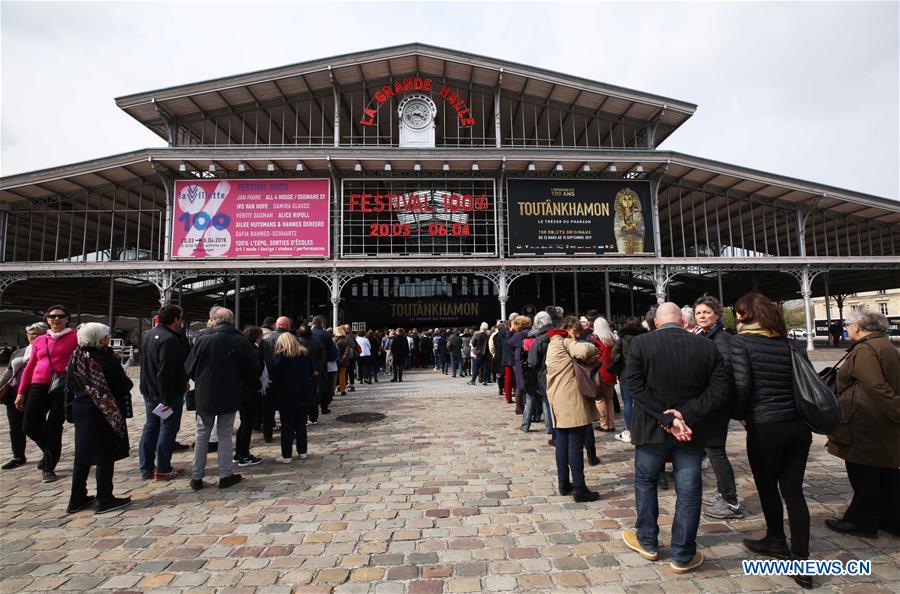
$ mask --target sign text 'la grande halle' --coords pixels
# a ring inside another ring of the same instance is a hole
[[[364,114],[359,123],[365,126],[374,126],[377,113],[381,106],[389,101],[391,97],[398,97],[403,93],[416,91],[432,94],[433,79],[429,78],[415,77],[395,81],[391,84],[386,85],[375,91],[372,101],[363,110]],[[475,119],[471,115],[471,110],[457,92],[450,87],[442,84],[439,94],[458,115],[460,127],[470,127],[475,125]]]

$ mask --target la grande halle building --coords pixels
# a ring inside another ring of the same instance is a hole
[[[753,287],[781,300],[900,287],[900,204],[891,200],[657,148],[697,109],[690,103],[511,62],[420,44],[413,44],[351,54],[120,97],[115,103],[169,145],[0,179],[0,286],[3,310],[35,311],[60,301],[85,314],[149,317],[159,302],[180,302],[192,320],[204,320],[210,305],[222,302],[236,310],[243,325],[280,312],[296,318],[322,312],[336,321],[427,327],[491,322],[511,311],[531,313],[553,302],[579,314],[592,307],[613,316],[644,312],[649,305],[668,298],[685,305],[706,291],[729,303]]]

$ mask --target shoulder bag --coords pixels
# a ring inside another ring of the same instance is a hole
[[[839,370],[841,365],[858,343],[854,343],[847,351],[845,355],[833,366],[824,369],[818,373],[819,376],[822,380],[833,392],[837,393],[836,385],[837,379],[837,373]]]
[[[579,391],[582,396],[590,400],[596,400],[604,395],[602,391],[603,384],[600,372],[601,364],[599,357],[595,357],[592,362],[585,362],[571,355],[566,345],[562,344],[563,348],[572,361],[574,373]]]
[[[625,364],[625,359],[623,355],[621,345],[622,343],[621,338],[613,348],[611,355],[611,361],[607,366],[606,371],[612,375],[620,376],[624,370]]]
[[[809,427],[813,432],[826,435],[833,432],[839,426],[841,417],[840,405],[834,392],[823,380],[816,371],[811,362],[799,348],[789,342],[792,364],[794,400],[800,417]]]
[[[48,363],[52,373],[48,393],[51,398],[62,398],[64,407],[64,417],[67,422],[74,423],[74,415],[73,408],[74,396],[68,385],[67,379],[68,373],[67,368],[60,372],[54,370],[49,348],[49,338],[45,338],[45,348],[47,353]]]

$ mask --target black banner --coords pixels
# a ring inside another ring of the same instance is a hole
[[[377,328],[386,326],[419,327],[461,326],[466,325],[476,326],[483,322],[493,325],[499,313],[499,302],[494,298],[482,298],[472,297],[452,300],[433,299],[429,300],[398,299],[380,300],[349,300],[342,304],[343,316],[348,321],[366,321],[369,328]]]
[[[544,254],[619,254],[654,255],[650,181],[634,180],[509,179],[507,185],[509,255]]]

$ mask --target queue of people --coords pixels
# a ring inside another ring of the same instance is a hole
[[[672,526],[672,570],[678,574],[692,571],[704,563],[696,543],[701,513],[718,521],[745,518],[746,509],[738,496],[735,475],[726,447],[730,421],[739,420],[746,431],[748,459],[767,529],[762,538],[745,538],[742,545],[751,553],[783,559],[808,559],[811,521],[802,486],[813,436],[795,403],[795,384],[790,343],[781,307],[760,293],[750,293],[735,303],[736,335],[725,329],[723,307],[714,297],[702,296],[689,308],[666,302],[652,309],[643,320],[629,316],[617,331],[593,310],[578,320],[552,305],[531,318],[514,313],[489,330],[486,323],[470,339],[475,359],[471,386],[484,368],[481,385],[497,382],[498,394],[515,407],[525,433],[542,415],[555,452],[559,495],[571,495],[576,502],[596,501],[601,495],[585,485],[584,466],[602,463],[597,455],[595,431],[615,433],[615,439],[634,446],[636,529],[623,532],[625,545],[650,561],[659,559],[657,489],[668,488],[665,465],[673,465],[677,501]],[[828,452],[845,460],[854,498],[841,518],[828,519],[825,526],[839,533],[875,538],[880,530],[900,536],[900,515],[895,504],[900,494],[900,354],[885,336],[889,323],[880,313],[854,310],[846,321],[853,345],[836,375],[842,413],[841,426],[828,438]],[[587,397],[577,377],[586,365],[595,369],[594,391]],[[704,463],[713,468],[716,490],[704,496],[701,477]],[[618,385],[625,428],[619,433],[614,422],[618,406],[614,386]],[[813,587],[812,576],[798,575],[793,579],[804,588]],[[442,355],[445,335],[437,337],[435,352]],[[790,539],[782,523],[786,507]]]
[[[277,412],[280,426],[280,455],[273,461],[284,464],[309,457],[307,427],[329,412],[334,395],[355,391],[354,384],[372,384],[385,372],[402,383],[404,369],[434,366],[435,371],[487,387],[496,383],[498,395],[514,406],[523,432],[542,421],[555,455],[559,493],[580,502],[594,502],[602,496],[586,484],[584,465],[598,465],[596,429],[634,447],[636,526],[622,534],[626,546],[650,561],[659,559],[658,488],[667,488],[665,465],[673,465],[676,494],[671,543],[673,572],[686,574],[704,563],[695,543],[701,515],[727,520],[745,517],[727,447],[729,421],[738,420],[746,431],[747,455],[766,525],[766,534],[742,542],[751,553],[785,559],[808,559],[810,552],[810,517],[802,486],[813,436],[795,402],[794,358],[781,308],[762,294],[750,292],[734,304],[737,334],[725,330],[723,306],[714,298],[703,295],[689,309],[663,302],[642,320],[630,316],[619,330],[592,310],[579,319],[552,305],[532,318],[515,314],[491,328],[485,323],[476,329],[354,331],[346,324],[327,330],[320,315],[293,331],[290,318],[267,319],[261,327],[236,328],[232,311],[213,306],[207,326],[190,343],[182,331],[182,310],[174,304],[161,307],[157,325],[143,336],[140,387],[146,413],[139,445],[140,472],[143,479],[168,481],[186,474],[170,463],[184,408],[195,412],[196,437],[189,487],[202,490],[209,451],[218,453],[218,488],[230,488],[243,478],[232,469],[262,463],[250,450],[252,431],[263,431],[264,442],[272,442]],[[126,419],[132,417],[131,381],[109,348],[110,328],[94,322],[70,328],[71,315],[63,305],[53,305],[42,322],[27,326],[28,347],[15,352],[0,384],[9,422],[12,459],[1,467],[7,471],[24,466],[26,437],[38,445],[43,482],[54,482],[61,456],[63,420],[74,423],[74,455],[69,514],[93,506],[98,514],[123,508],[131,499],[113,495],[113,465],[131,454]],[[888,321],[879,313],[855,309],[846,320],[852,346],[837,370],[836,388],[842,412],[840,426],[828,436],[827,451],[844,460],[854,497],[842,517],[825,521],[834,532],[872,538],[882,531],[900,536],[900,361],[900,355],[885,337]],[[701,492],[703,459],[708,459],[716,478],[716,490],[706,496]],[[624,430],[618,432],[616,384],[622,399]],[[96,496],[86,493],[90,466],[96,469]],[[811,576],[793,576],[802,587],[812,587]],[[782,522],[787,507],[789,539]]]

